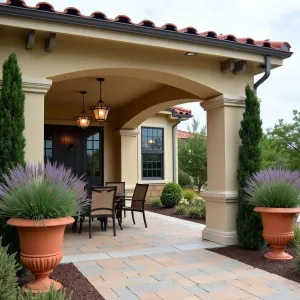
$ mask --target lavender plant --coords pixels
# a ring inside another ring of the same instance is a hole
[[[285,208],[291,208],[300,206],[300,172],[281,169],[267,169],[256,173],[248,180],[247,185],[245,189],[249,203],[255,206],[260,207]]]
[[[48,162],[45,166],[41,163],[34,165],[27,163],[25,167],[19,165],[9,170],[8,173],[3,175],[3,183],[0,183],[0,217],[12,217],[36,220],[59,218],[69,216],[73,216],[84,213],[88,206],[88,202],[84,188],[86,183],[83,178],[73,174],[72,170],[65,167],[61,164],[53,163]]]

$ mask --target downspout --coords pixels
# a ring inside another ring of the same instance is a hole
[[[182,119],[183,118],[179,117],[177,122],[172,127],[172,146],[173,164],[173,182],[177,182],[177,158],[177,147],[176,149],[177,142],[176,144],[177,138],[177,125],[179,125],[181,123]]]
[[[270,75],[271,69],[271,57],[268,55],[266,55],[265,58],[265,63],[264,67],[265,69],[265,73],[254,85],[254,90],[256,96],[257,94],[257,89],[261,84],[267,80]]]

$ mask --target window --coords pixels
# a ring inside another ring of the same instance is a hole
[[[158,128],[142,127],[141,141],[142,145],[141,144],[142,152],[142,179],[163,179],[164,177],[164,132],[162,128]]]
[[[87,139],[87,176],[100,176],[100,136],[99,132],[95,132],[93,133],[89,133]]]
[[[53,150],[53,146],[52,137],[45,137],[44,142],[44,162],[46,163],[48,161],[52,162]]]

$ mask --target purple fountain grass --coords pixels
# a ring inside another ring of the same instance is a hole
[[[245,190],[246,194],[248,195],[247,200],[251,203],[256,206],[275,207],[296,207],[300,205],[300,172],[283,169],[266,169],[268,170],[263,170],[256,173],[248,180]]]
[[[39,211],[41,216],[44,215],[46,219],[52,216],[66,213],[66,211],[74,211],[74,215],[83,213],[87,208],[90,202],[87,198],[85,187],[86,183],[83,176],[80,177],[72,172],[72,169],[66,167],[62,164],[48,162],[44,165],[43,163],[33,164],[27,163],[26,166],[18,165],[8,171],[8,173],[3,175],[3,181],[0,185],[0,197],[2,200],[0,203],[0,214],[7,215],[11,214],[15,216],[18,214],[18,210],[22,211],[23,217],[34,218],[38,218],[38,212],[35,217],[33,210]]]

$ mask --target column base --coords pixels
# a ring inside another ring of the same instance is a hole
[[[231,245],[235,245],[238,244],[238,239],[237,234],[234,230],[234,232],[226,232],[212,229],[205,227],[202,233],[202,237],[204,240],[208,240],[217,243],[227,246]]]

